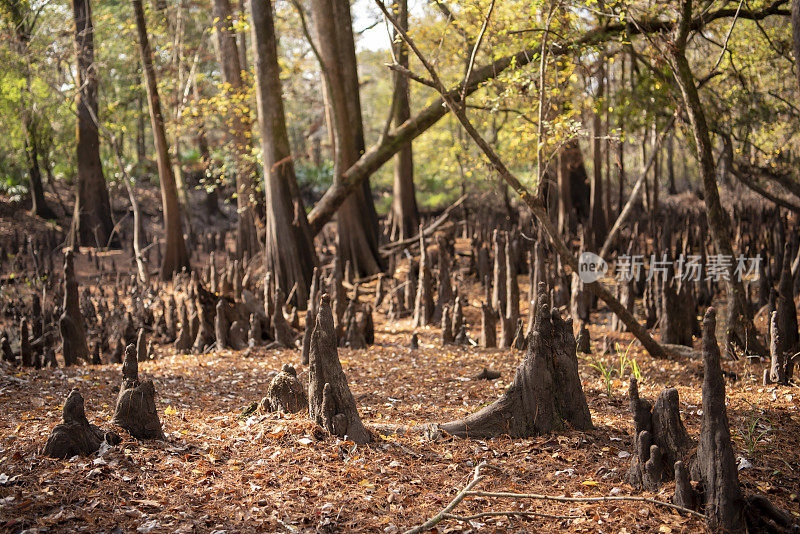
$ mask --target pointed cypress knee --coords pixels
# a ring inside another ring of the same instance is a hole
[[[351,440],[359,444],[370,442],[373,439],[362,423],[352,394],[338,356],[337,340],[329,297],[325,293],[321,299],[311,340],[309,359],[309,381],[308,392],[310,417],[331,434]]]
[[[123,382],[119,392],[113,418],[113,423],[126,430],[134,437],[138,439],[165,439],[155,403],[156,394],[153,382],[149,380],[140,382],[138,376],[138,366],[136,350],[132,344],[126,348],[125,358],[122,367]]]
[[[745,502],[740,489],[734,451],[731,440],[729,424],[725,402],[725,384],[720,361],[721,357],[715,334],[716,316],[714,308],[709,307],[704,317],[702,346],[704,365],[704,377],[702,393],[702,407],[703,411],[695,471],[699,474],[705,496],[705,511],[707,523],[712,530],[720,530],[732,533],[746,532],[743,510]]]

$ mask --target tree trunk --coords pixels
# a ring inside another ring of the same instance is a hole
[[[792,0],[791,5],[792,44],[795,61],[795,73],[798,86],[800,86],[800,0]]]
[[[410,142],[395,155],[391,237],[393,241],[406,239],[414,235],[419,225],[419,216],[415,193],[413,166],[412,143]],[[394,72],[394,100],[393,119],[397,128],[410,118],[409,85],[409,78],[402,73]],[[399,65],[408,68],[409,64],[407,45],[395,35],[395,55]],[[408,30],[408,11],[407,0],[397,0],[396,4],[398,21],[404,29]]]
[[[602,116],[599,107],[604,95],[604,70],[601,60],[596,79],[597,87],[597,93],[595,105],[592,114],[592,145],[593,173],[591,182],[590,213],[588,228],[592,243],[590,247],[594,249],[602,244],[606,234],[606,215],[603,202],[604,198],[602,165],[603,161],[602,150]]]
[[[162,202],[166,247],[161,267],[161,276],[165,281],[170,279],[184,267],[189,268],[189,258],[184,241],[180,208],[176,183],[172,170],[155,73],[152,62],[152,54],[147,33],[146,24],[141,0],[131,0],[137,28],[139,49],[143,67],[152,127],[156,147]]]
[[[341,182],[343,173],[359,160],[365,149],[355,49],[349,3],[345,0],[313,0],[312,5],[323,69],[325,73],[329,99],[333,114],[336,137],[336,151],[334,185]],[[342,204],[337,213],[339,251],[343,264],[349,263],[355,276],[370,276],[383,271],[384,267],[378,248],[378,221],[368,179],[365,179]]]
[[[691,69],[685,54],[686,42],[691,15],[691,1],[683,0],[684,18],[681,22],[681,32],[678,37],[677,46],[670,48],[673,72],[681,93],[692,126],[702,179],[708,224],[717,254],[727,256],[732,259],[728,274],[728,296],[732,304],[728,330],[737,337],[740,345],[753,353],[765,356],[769,353],[756,335],[749,304],[742,281],[737,278],[735,256],[731,243],[729,231],[731,225],[727,214],[722,207],[716,182],[716,177],[710,138],[705,116]]]
[[[296,284],[295,298],[298,308],[304,308],[308,300],[313,271],[317,260],[302,201],[293,191],[297,186],[285,121],[277,51],[277,43],[271,9],[271,5],[259,0],[249,0],[254,58],[258,116],[260,125],[267,205],[266,236],[266,265],[268,270],[274,273],[277,286],[284,291],[289,291]]]
[[[94,55],[93,27],[90,0],[72,0],[75,28],[75,47],[77,58],[78,85],[81,89],[76,95],[77,125],[76,135],[77,155],[77,193],[74,209],[72,243],[87,246],[106,247],[113,232],[113,225],[108,191],[100,159],[99,144],[97,89],[98,85]]]
[[[27,132],[27,137],[25,145],[29,174],[29,184],[32,204],[31,213],[44,219],[55,219],[57,214],[50,208],[45,199],[44,192],[39,163],[39,147],[36,129],[33,118],[29,116],[25,119],[25,124]]]
[[[231,8],[228,0],[213,0],[213,16],[215,31],[217,56],[220,64],[224,86],[222,97],[230,110],[230,127],[228,131],[229,142],[232,146],[236,169],[236,197],[238,213],[236,248],[237,257],[242,258],[246,252],[251,258],[260,248],[256,226],[255,201],[253,187],[253,180],[255,175],[251,152],[250,135],[252,127],[246,102],[245,89],[242,79],[239,49],[237,44]]]

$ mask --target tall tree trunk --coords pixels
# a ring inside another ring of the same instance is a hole
[[[141,166],[145,163],[146,155],[146,138],[145,117],[145,113],[142,111],[144,104],[140,95],[137,99],[137,105],[138,111],[136,120],[137,124],[136,143],[137,165]]]
[[[75,47],[77,59],[78,84],[81,89],[76,95],[77,125],[76,135],[77,155],[77,194],[74,208],[72,242],[80,245],[103,247],[107,245],[112,234],[114,225],[112,220],[109,196],[100,158],[99,143],[97,90],[98,85],[94,51],[93,29],[90,0],[72,0],[75,28]]]
[[[667,163],[668,185],[668,191],[670,195],[676,195],[677,191],[675,179],[674,154],[674,133],[671,133],[667,139]]]
[[[792,0],[791,5],[792,44],[793,46],[793,52],[795,60],[795,73],[798,86],[800,87],[800,0]]]
[[[39,147],[34,109],[32,104],[23,102],[23,119],[25,131],[25,150],[29,173],[29,184],[32,206],[31,213],[45,219],[55,219],[56,215],[45,200],[39,164]],[[4,5],[5,11],[10,20],[15,32],[15,40],[14,44],[17,52],[25,61],[26,96],[30,94],[32,78],[30,70],[29,51],[29,42],[34,29],[34,21],[39,17],[34,17],[32,22],[29,17],[30,13],[25,10],[30,6],[21,2],[13,1]]]
[[[592,144],[593,172],[591,184],[590,215],[588,226],[594,247],[600,246],[605,238],[606,232],[606,216],[604,208],[603,179],[602,169],[603,165],[602,148],[602,114],[600,107],[604,94],[604,68],[601,60],[596,78],[597,88],[597,95],[592,118]]]
[[[313,271],[317,261],[303,203],[297,191],[296,179],[285,120],[275,31],[271,4],[262,0],[249,0],[252,34],[252,43],[255,59],[255,76],[258,117],[260,128],[267,205],[266,214],[266,268],[273,273],[278,287],[288,293],[296,283],[295,297],[298,307],[303,308],[308,300]]]
[[[318,39],[319,49],[327,80],[329,101],[332,109],[336,135],[335,184],[341,180],[341,174],[359,160],[365,148],[356,59],[349,2],[345,0],[311,0]],[[367,276],[379,273],[385,268],[378,249],[378,220],[368,179],[365,179],[342,204],[337,213],[339,252],[343,265],[349,263],[355,276]]]
[[[239,45],[239,64],[242,72],[248,72],[249,70],[247,55],[247,37],[244,28],[243,20],[245,19],[247,11],[245,0],[238,0],[238,10],[239,28],[243,30],[237,35],[237,41]]]
[[[190,268],[189,258],[183,236],[181,213],[176,184],[172,169],[155,73],[152,62],[152,53],[149,42],[142,4],[142,0],[131,0],[137,29],[139,47],[148,98],[151,122],[157,156],[160,184],[166,245],[161,267],[161,279],[168,280],[184,267]]]
[[[252,127],[246,102],[244,85],[242,80],[240,58],[229,0],[213,0],[213,15],[215,30],[216,47],[224,84],[223,97],[232,111],[230,119],[229,141],[233,149],[236,169],[237,202],[238,214],[236,247],[238,256],[242,258],[246,251],[251,258],[260,248],[256,226],[255,200],[253,186],[255,171],[252,159],[250,138]]]
[[[618,182],[618,199],[617,214],[621,213],[625,202],[624,191],[626,178],[625,163],[625,126],[624,113],[618,113],[618,126],[620,134],[620,139],[617,148]],[[621,54],[619,82],[617,86],[621,89],[625,88],[626,78],[626,66],[627,54]]]
[[[39,143],[33,117],[29,116],[25,118],[25,124],[27,135],[25,146],[29,173],[29,184],[32,204],[31,213],[44,219],[55,219],[57,214],[50,208],[45,199],[44,192],[39,163]]]
[[[728,270],[728,298],[731,302],[728,329],[729,335],[737,337],[739,343],[751,353],[767,355],[766,349],[757,337],[750,307],[742,280],[737,278],[735,256],[729,232],[731,225],[728,215],[722,207],[717,186],[710,135],[694,77],[686,56],[686,46],[692,14],[692,0],[682,0],[681,5],[682,13],[675,45],[670,48],[671,66],[690,120],[696,148],[696,155],[699,162],[706,206],[706,214],[712,239],[717,253],[728,257],[732,260]]]
[[[392,213],[392,223],[391,240],[400,240],[412,237],[416,232],[419,225],[419,216],[415,193],[413,165],[412,143],[410,142],[395,155]],[[409,85],[409,78],[400,72],[394,72],[394,98],[395,106],[393,112],[395,125],[399,126],[410,118]],[[409,62],[407,45],[395,35],[395,55],[399,65],[408,68]],[[397,0],[396,4],[398,21],[404,29],[408,30],[408,11],[407,0]]]

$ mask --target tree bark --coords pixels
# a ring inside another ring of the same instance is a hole
[[[255,58],[255,78],[257,94],[257,106],[261,137],[267,206],[266,215],[266,265],[268,270],[274,273],[277,286],[287,292],[296,285],[295,298],[298,308],[304,308],[308,300],[313,271],[317,260],[302,201],[293,191],[297,189],[284,113],[277,50],[277,42],[270,4],[259,0],[249,0],[252,34],[252,42]]]
[[[189,258],[184,240],[177,188],[172,169],[155,73],[152,62],[152,55],[141,0],[131,0],[137,28],[138,40],[148,98],[151,122],[156,148],[161,191],[166,247],[161,266],[161,276],[165,281],[170,279],[184,267],[189,268]]]
[[[602,155],[602,118],[599,106],[604,96],[604,71],[602,58],[599,63],[599,69],[596,77],[597,89],[595,108],[592,112],[592,147],[593,171],[591,183],[590,216],[587,229],[592,241],[591,248],[596,249],[604,240],[607,228],[606,221],[606,215],[603,202],[604,196],[603,190]]]
[[[722,207],[716,182],[716,175],[711,142],[705,116],[693,75],[685,53],[692,11],[691,0],[683,0],[682,7],[683,13],[680,22],[675,46],[670,48],[670,53],[673,73],[680,90],[691,124],[703,183],[706,212],[709,228],[717,253],[732,259],[728,272],[728,298],[732,300],[731,315],[729,321],[728,330],[736,335],[745,349],[760,355],[767,356],[768,352],[757,336],[745,290],[742,281],[737,278],[735,271],[736,262],[729,232],[731,225],[727,214]]]
[[[250,137],[252,128],[241,73],[240,55],[235,32],[231,7],[228,0],[213,0],[213,13],[215,41],[218,59],[221,69],[223,83],[222,96],[231,111],[229,121],[228,138],[233,151],[236,170],[236,196],[238,216],[237,225],[236,251],[237,257],[242,258],[246,252],[252,258],[260,248],[256,226],[255,201],[253,187],[255,172],[252,158]]]
[[[334,177],[334,187],[343,180],[342,174],[360,159],[365,150],[365,146],[355,51],[349,2],[345,0],[313,0],[312,4],[322,65],[325,72],[329,100],[333,113],[336,136],[336,153]],[[378,249],[378,221],[368,179],[364,179],[354,191],[353,195],[344,200],[337,212],[339,251],[344,265],[349,261],[353,273],[357,276],[369,276],[384,271],[383,261]]]
[[[97,89],[97,67],[94,61],[94,30],[91,15],[91,0],[72,0],[75,29],[75,46],[77,62],[78,85],[81,89],[76,95],[77,124],[76,135],[77,157],[77,191],[73,219],[72,243],[87,246],[105,247],[108,243],[114,228],[108,191],[100,159],[99,144],[99,130],[95,120],[98,116]]]
[[[524,360],[517,369],[513,383],[498,400],[464,419],[442,424],[440,428],[452,435],[460,437],[486,438],[507,435],[513,438],[530,437],[569,427],[579,430],[593,429],[590,413],[582,388],[578,371],[575,339],[572,333],[572,321],[563,321],[555,308],[551,311],[543,283],[538,289],[536,323],[529,340],[528,350]]]
[[[391,237],[392,241],[405,239],[413,236],[419,225],[419,214],[415,194],[413,167],[412,143],[409,141],[395,156],[392,213],[392,226]],[[394,72],[394,101],[393,118],[395,127],[399,127],[410,118],[409,85],[409,78],[400,72]],[[408,50],[406,44],[395,36],[395,56],[399,65],[407,69],[409,67]],[[408,29],[408,11],[407,0],[397,0],[396,5],[399,24],[406,30]]]

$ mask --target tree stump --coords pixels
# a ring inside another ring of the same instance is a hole
[[[466,418],[442,424],[440,428],[453,436],[484,438],[505,435],[512,437],[528,437],[546,433],[569,426],[579,430],[587,430],[593,427],[590,414],[579,378],[575,341],[572,331],[571,321],[564,321],[556,309],[551,310],[544,285],[540,283],[538,299],[539,307],[525,358],[517,369],[513,383],[498,400]]]
[[[296,371],[292,365],[285,364],[282,369],[272,380],[268,388],[267,395],[262,404],[269,411],[279,413],[285,413],[289,414],[299,412],[308,408],[308,398],[305,390],[297,377]]]
[[[429,258],[422,233],[420,233],[420,251],[419,282],[417,286],[417,290],[414,308],[414,319],[413,323],[415,327],[421,327],[432,323],[435,307],[433,293],[433,281],[429,263]]]
[[[441,311],[441,342],[442,346],[445,346],[453,344],[454,340],[451,308],[449,304],[445,304]]]
[[[214,330],[216,342],[216,350],[225,350],[230,348],[228,341],[228,333],[229,327],[224,311],[224,302],[220,299],[216,305],[216,312],[214,320]]]
[[[29,329],[27,320],[24,316],[20,324],[20,355],[21,365],[24,367],[30,367],[34,365],[33,357],[33,353],[30,342],[29,335]]]
[[[71,391],[64,403],[63,408],[62,423],[56,426],[51,433],[43,449],[43,455],[57,459],[67,459],[77,455],[86,456],[96,452],[104,440],[112,444],[120,443],[120,438],[112,432],[104,433],[99,427],[90,424],[85,414],[84,399],[77,388]]]
[[[190,320],[189,320],[187,307],[185,305],[181,307],[181,314],[180,327],[174,346],[177,352],[182,353],[188,351],[191,347],[192,341]]]
[[[153,382],[149,380],[140,382],[138,376],[138,365],[136,351],[134,345],[129,345],[126,349],[125,359],[122,366],[123,382],[117,400],[113,419],[113,423],[126,430],[134,437],[138,439],[165,439],[162,429],[155,402],[156,393]]]
[[[328,296],[323,294],[318,309],[316,322],[312,333],[309,360],[309,415],[329,433],[352,441],[359,444],[370,442],[373,439],[362,423],[338,356],[336,335],[333,320],[333,316]]]
[[[674,463],[683,460],[693,445],[680,418],[678,391],[673,388],[663,389],[657,398],[655,405],[639,397],[637,379],[631,378],[629,390],[629,404],[634,417],[634,453],[627,477],[628,482],[637,489],[657,490],[663,481],[670,480],[674,475]]]
[[[786,368],[786,356],[784,342],[785,335],[781,330],[784,323],[778,317],[779,311],[773,311],[770,319],[770,367],[764,370],[763,384],[766,385],[773,383],[787,385]]]
[[[76,364],[80,358],[89,361],[89,351],[86,339],[84,320],[80,308],[80,303],[77,282],[75,276],[72,251],[68,250],[65,254],[64,269],[64,291],[63,312],[59,320],[59,328],[62,339],[62,350],[66,366]]]
[[[692,336],[695,311],[694,302],[684,283],[678,288],[675,278],[662,282],[660,323],[661,327],[661,342],[671,344],[677,344],[691,347],[693,343]]]
[[[577,340],[576,342],[577,346],[577,351],[583,354],[591,354],[591,338],[586,324],[584,321],[580,321],[579,326],[579,330]]]

